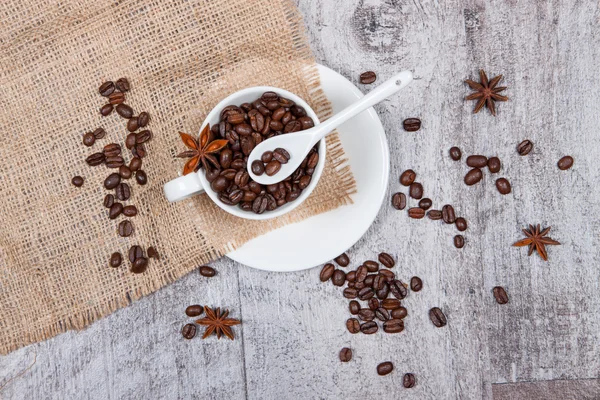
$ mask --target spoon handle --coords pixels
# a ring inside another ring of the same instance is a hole
[[[321,140],[325,136],[347,120],[378,103],[405,87],[412,81],[413,77],[412,72],[407,70],[399,73],[387,80],[371,91],[358,101],[350,105],[324,122],[315,126],[314,139],[314,144]]]

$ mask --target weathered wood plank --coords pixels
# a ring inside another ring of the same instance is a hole
[[[494,400],[561,400],[566,399],[589,400],[597,400],[600,392],[600,380],[596,379],[586,379],[582,380],[565,380],[530,382],[525,382],[505,384],[493,384],[493,392]]]

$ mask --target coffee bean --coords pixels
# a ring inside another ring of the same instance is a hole
[[[245,121],[245,114],[243,113],[231,113],[227,115],[226,121],[229,123],[234,125],[241,124]]]
[[[107,97],[114,92],[115,88],[115,86],[113,82],[112,81],[108,81],[101,84],[99,88],[99,92],[102,96]]]
[[[517,147],[517,151],[519,155],[524,156],[528,154],[532,149],[533,147],[533,143],[529,140],[524,140],[524,141],[520,143]]]
[[[464,178],[464,182],[465,184],[470,186],[475,184],[479,182],[483,177],[482,171],[478,168],[473,168],[466,174]]]
[[[442,209],[442,218],[444,222],[448,224],[452,224],[455,222],[456,218],[454,208],[450,205],[444,205]]]
[[[451,147],[449,151],[449,154],[452,160],[457,161],[461,159],[462,154],[460,148],[456,147]]]
[[[364,282],[365,278],[367,277],[368,271],[366,266],[362,265],[356,270],[356,281],[359,282]]]
[[[394,267],[395,263],[395,262],[391,255],[388,254],[384,252],[383,252],[379,254],[378,258],[379,262],[385,266],[385,267],[390,268]]]
[[[557,165],[560,170],[566,170],[572,167],[574,161],[573,157],[569,156],[563,156],[557,163]]]
[[[488,161],[487,157],[486,157],[482,155],[470,155],[472,156],[468,156],[466,160],[466,164],[471,167],[478,168],[482,168],[486,166]]]
[[[127,166],[123,165],[119,167],[119,175],[120,175],[122,179],[127,179],[131,178],[132,174],[132,172],[130,168]]]
[[[110,104],[115,105],[122,104],[125,100],[125,96],[123,93],[119,92],[113,92],[112,94],[108,96],[109,102]]]
[[[464,218],[460,217],[458,218],[456,218],[455,223],[456,226],[459,231],[465,231],[467,228],[467,222]]]
[[[372,321],[368,321],[360,325],[360,331],[364,334],[373,334],[377,332],[378,330],[378,326],[376,322]]]
[[[373,285],[374,279],[376,275],[369,275],[365,278],[364,283],[366,287],[372,287]]]
[[[107,116],[111,114],[113,110],[113,105],[108,103],[109,104],[106,104],[100,108],[100,112],[102,116]]]
[[[102,128],[96,128],[98,129],[94,130],[93,135],[97,141],[98,140],[104,138],[104,137],[106,133],[104,129]]]
[[[125,201],[129,199],[131,195],[131,193],[129,185],[125,183],[121,183],[115,188],[115,192],[116,198],[122,201]]]
[[[499,192],[503,195],[509,194],[511,191],[511,186],[508,180],[504,178],[499,178],[496,182],[496,187]]]
[[[256,144],[254,138],[251,136],[245,136],[240,139],[240,144],[242,152],[245,156],[246,156],[250,155]]]
[[[365,283],[363,282],[351,282],[354,284],[354,288],[358,289],[359,290],[360,290],[366,287]]]
[[[103,150],[103,154],[108,158],[108,157],[112,157],[119,156],[121,153],[121,147],[119,144],[115,143],[111,143],[104,146]]]
[[[383,324],[383,328],[384,332],[389,333],[398,333],[403,331],[404,329],[404,324],[403,320],[399,319],[392,319],[385,321]]]
[[[255,175],[259,176],[263,174],[265,170],[263,162],[262,162],[259,160],[254,160],[251,165],[251,169],[252,171]]]
[[[487,164],[488,168],[491,173],[498,173],[501,168],[501,163],[499,158],[497,157],[491,157],[490,159],[489,157]]]
[[[375,317],[382,321],[387,321],[390,317],[388,310],[382,307],[380,307],[375,310]]]
[[[321,282],[325,282],[331,278],[335,270],[335,266],[333,264],[327,263],[329,264],[325,264],[321,271],[320,276],[320,278]]]
[[[273,158],[273,152],[271,151],[267,151],[263,153],[261,157],[261,161],[264,163],[269,163]]]
[[[377,373],[381,376],[383,376],[388,374],[392,372],[394,367],[392,362],[386,361],[388,362],[383,362],[378,365],[377,368]]]
[[[128,134],[125,140],[125,144],[126,148],[131,150],[136,144],[136,135],[135,133],[131,133],[129,134]]]
[[[464,242],[464,237],[461,235],[455,235],[453,241],[456,248],[460,248],[464,247],[465,241]]]
[[[187,307],[185,311],[185,314],[190,317],[196,317],[202,314],[203,312],[203,307],[200,305],[191,305]]]
[[[219,157],[219,163],[223,169],[227,169],[230,168],[233,158],[233,153],[230,149],[226,148],[220,152]]]
[[[402,305],[401,304],[400,300],[396,299],[390,299],[385,299],[382,301],[381,302],[381,306],[386,309],[389,310],[393,310],[398,308]]]
[[[117,252],[116,252],[112,254],[110,258],[110,266],[114,268],[118,267],[121,265],[122,261],[122,257],[121,253]]]
[[[213,277],[216,275],[216,271],[214,268],[207,266],[201,266],[199,269],[200,276],[201,275],[205,277]]]
[[[292,114],[294,116],[298,118],[304,117],[307,115],[305,110],[303,107],[296,105],[294,105],[290,107],[290,111]]]
[[[364,301],[374,297],[375,293],[372,288],[368,287],[363,287],[365,288],[361,289],[360,290],[358,293],[358,297],[359,299]]]
[[[442,212],[438,210],[431,210],[427,212],[427,216],[432,220],[438,220],[442,219]]]
[[[146,112],[142,112],[138,115],[137,119],[137,123],[140,128],[147,126],[150,120],[150,117],[148,113]]]
[[[407,310],[405,307],[401,306],[399,307],[394,309],[390,311],[391,318],[396,319],[404,319],[408,314]]]
[[[355,282],[356,280],[357,271],[352,271],[346,274],[346,280],[349,282]]]
[[[189,340],[193,338],[196,334],[196,325],[189,323],[182,328],[182,335],[184,338]]]
[[[432,323],[437,327],[442,327],[446,325],[447,323],[446,317],[440,308],[436,307],[435,307],[429,310],[429,317]]]
[[[265,172],[268,176],[272,176],[276,174],[280,169],[281,168],[281,164],[279,161],[273,160],[267,164],[265,168]]]
[[[408,118],[403,121],[403,126],[404,130],[410,132],[414,132],[419,130],[421,126],[421,120],[417,118]]]
[[[379,264],[376,262],[372,260],[368,260],[363,263],[363,264],[366,268],[368,272],[372,273],[373,272],[377,272],[379,269]]]
[[[114,196],[111,194],[107,194],[104,199],[103,203],[104,207],[109,208],[114,204]]]
[[[410,285],[412,291],[417,292],[421,290],[423,286],[422,280],[419,277],[415,276],[411,278]]]
[[[137,259],[143,257],[144,255],[143,249],[139,246],[135,245],[130,247],[128,254],[129,261],[132,263]]]
[[[256,213],[257,214],[261,214],[267,209],[268,205],[268,199],[264,196],[261,195],[256,198],[252,204],[252,211]],[[334,276],[335,278],[335,274],[334,272]]]
[[[147,182],[147,177],[146,173],[142,170],[137,170],[135,174],[136,182],[140,185],[145,185]]]
[[[343,292],[343,295],[345,298],[352,299],[356,298],[359,291],[353,288],[345,288]]]
[[[409,190],[409,194],[411,198],[417,199],[421,199],[423,195],[423,188],[421,184],[417,182],[412,182],[414,183],[410,184]]]
[[[131,150],[133,156],[134,155],[136,157],[142,158],[146,156],[146,152],[145,145],[141,143],[140,144],[136,144]]]
[[[371,321],[375,318],[375,314],[373,310],[371,310],[368,308],[362,308],[359,312],[358,314],[359,318],[360,319],[364,321]]]
[[[399,193],[395,193],[392,197],[392,205],[395,209],[399,210],[403,210],[406,206],[406,197],[404,193],[397,192]]]
[[[417,207],[413,207],[408,210],[408,214],[410,218],[417,219],[422,219],[425,215],[425,211],[423,208]]]
[[[286,164],[289,160],[291,156],[290,155],[288,151],[282,148],[277,148],[273,151],[272,156],[273,158],[278,161],[282,164]]]
[[[332,283],[336,286],[342,286],[345,282],[346,274],[342,271],[338,269],[334,271],[332,278]]]
[[[432,205],[432,200],[428,198],[424,198],[420,200],[418,204],[421,209],[425,210],[429,209]]]
[[[334,260],[339,266],[344,267],[348,266],[350,262],[350,260],[347,254],[345,253],[343,253],[334,259]]]
[[[157,260],[159,259],[159,255],[157,251],[154,247],[150,246],[149,248],[148,246],[147,253],[149,258],[157,259]],[[127,208],[126,206],[125,208]],[[137,210],[136,211],[137,213]]]
[[[130,90],[130,85],[127,79],[125,78],[121,78],[117,80],[115,84],[116,88],[122,92],[126,92]]]
[[[367,71],[360,74],[360,83],[363,84],[371,84],[376,81],[377,76],[376,76],[375,72],[371,71]]]
[[[138,117],[133,117],[129,119],[127,123],[127,130],[131,132],[132,132],[136,131],[139,127]]]
[[[318,163],[319,158],[319,154],[315,152],[308,156],[307,167],[308,169],[315,168]]]
[[[416,174],[412,169],[408,169],[403,172],[400,177],[400,183],[405,186],[409,186],[414,182],[416,178]]]
[[[385,276],[380,273],[374,277],[372,287],[375,290],[379,290],[382,288],[386,281]]]
[[[310,183],[312,179],[313,178],[309,175],[305,175],[300,178],[298,185],[300,189],[304,189],[309,186]]]
[[[144,130],[136,134],[136,144],[144,143],[152,139],[152,132],[149,130]]]
[[[133,109],[129,106],[123,103],[122,104],[118,104],[115,108],[117,113],[122,117],[128,119],[132,117],[133,115]]]
[[[308,116],[301,116],[296,120],[300,122],[302,126],[302,130],[310,129],[310,128],[314,127],[314,122],[312,118]]]
[[[395,278],[395,274],[390,270],[381,269],[380,271],[379,269],[379,275],[383,276],[384,280],[384,282],[392,282]]]
[[[141,159],[137,157],[133,157],[130,162],[129,167],[131,171],[136,171],[140,169],[142,165],[142,161]]]
[[[398,299],[401,300],[405,298],[408,294],[408,290],[400,280],[393,280],[389,285],[391,293]]]
[[[349,362],[352,358],[352,350],[346,347],[345,347],[343,348],[342,348],[339,354],[339,358],[341,362]]]
[[[80,176],[74,176],[71,181],[72,184],[77,187],[81,187],[84,183],[84,178]]]
[[[350,333],[355,334],[359,332],[360,330],[360,325],[359,321],[355,318],[351,318],[346,321],[346,325],[347,329]]]
[[[83,135],[82,141],[85,146],[89,147],[93,145],[95,143],[96,139],[92,132],[88,132]]]
[[[416,379],[413,373],[405,373],[403,377],[403,386],[406,388],[413,388],[416,384]]]
[[[380,303],[378,299],[374,297],[368,300],[368,308],[374,311],[380,308]]]
[[[133,205],[128,205],[123,208],[123,212],[121,213],[127,217],[131,217],[136,216],[138,212],[136,207]]]
[[[133,225],[129,220],[125,220],[125,221],[120,222],[118,226],[118,232],[120,236],[125,237],[129,237],[134,231]]]
[[[120,156],[112,156],[110,157],[106,157],[105,161],[105,165],[109,168],[120,168],[124,163],[124,159]]]
[[[361,307],[359,303],[355,300],[351,300],[349,304],[349,310],[351,314],[356,315],[358,314],[361,309]]]
[[[119,174],[117,173],[112,173],[106,178],[104,182],[104,186],[105,188],[110,190],[115,188],[119,185],[121,178]]]
[[[104,163],[105,159],[105,157],[103,153],[98,152],[91,155],[86,158],[86,163],[91,166],[96,166]]]
[[[507,294],[504,288],[499,286],[497,286],[493,288],[493,294],[495,298],[497,303],[502,305],[508,303],[509,299]]]

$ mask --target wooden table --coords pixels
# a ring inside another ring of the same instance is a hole
[[[507,0],[449,0],[445,1],[359,0],[317,2],[299,0],[317,60],[356,82],[361,72],[374,69],[382,80],[401,69],[413,69],[417,79],[408,91],[376,107],[388,134],[391,156],[390,194],[402,189],[396,179],[404,169],[414,168],[435,208],[450,202],[469,222],[464,249],[458,250],[451,244],[456,228],[427,220],[413,220],[385,203],[371,229],[349,252],[354,266],[384,250],[397,257],[396,273],[406,280],[416,274],[424,279],[424,291],[410,294],[405,303],[409,309],[405,332],[395,335],[351,335],[346,331],[347,303],[338,287],[318,282],[319,269],[287,274],[261,272],[224,259],[213,263],[219,275],[207,280],[195,271],[174,284],[98,322],[82,332],[70,332],[0,358],[0,385],[37,360],[33,367],[0,390],[1,398],[30,399],[243,399],[482,399],[600,399],[600,318],[598,229],[600,212],[600,112],[598,2]],[[183,340],[179,332],[186,320],[184,308],[195,303],[221,305],[244,323],[234,328],[237,340]],[[462,100],[470,92],[463,80],[476,77],[482,67],[492,76],[503,73],[509,103],[499,103],[495,119],[485,110],[473,116],[473,103]],[[467,165],[449,160],[448,148],[458,144],[465,154],[498,155],[504,166],[499,176],[486,173],[483,182],[469,188],[462,183]],[[549,263],[510,245],[522,237],[520,229],[530,223],[552,226],[551,236],[563,244],[549,248]],[[437,305],[447,313],[448,325],[438,330],[428,321],[427,310]],[[506,287],[511,301],[503,307],[495,303],[490,290],[497,284]],[[424,127],[414,134],[401,130],[401,122],[408,117],[421,117]],[[514,189],[510,195],[500,196],[493,183],[498,176],[508,177]],[[374,367],[385,359],[395,362],[393,374],[379,378]],[[526,137],[535,143],[533,152],[521,158],[514,147]],[[558,171],[556,161],[568,153],[576,159],[570,171]],[[346,345],[355,351],[351,363],[340,364],[337,352]],[[416,388],[402,388],[402,374],[411,371],[418,377]]]

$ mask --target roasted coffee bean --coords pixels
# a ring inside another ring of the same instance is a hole
[[[201,275],[205,277],[214,277],[216,274],[216,270],[213,268],[209,266],[201,266],[199,269],[200,276]]]
[[[138,212],[136,207],[133,205],[128,205],[123,208],[123,215],[125,215],[127,217],[131,217],[136,216]]]
[[[149,258],[159,259],[159,255],[155,248],[151,246],[149,248],[148,246],[147,253]],[[137,210],[136,211],[137,213]]]
[[[112,81],[108,81],[99,86],[99,92],[102,96],[107,97],[114,92],[115,88],[115,86],[113,82]]]
[[[104,137],[106,134],[105,130],[102,128],[96,128],[98,129],[94,130],[93,135],[97,141],[98,140],[104,138]]]
[[[455,235],[453,241],[456,248],[460,248],[464,247],[465,241],[464,242],[464,237],[461,235]]]
[[[343,291],[343,295],[344,297],[349,299],[353,299],[357,297],[358,290],[357,290],[353,288],[345,288]]]
[[[353,334],[360,332],[360,325],[359,321],[355,318],[351,318],[346,321],[346,326],[348,331]]]
[[[108,96],[109,102],[110,104],[115,105],[122,104],[125,100],[125,96],[123,93],[119,92],[113,92],[112,94]]]
[[[264,163],[269,163],[273,158],[273,152],[271,151],[267,151],[263,153],[261,157],[261,161]]]
[[[104,199],[103,203],[104,207],[109,208],[114,204],[114,196],[111,194],[107,194]]]
[[[121,265],[122,261],[122,257],[121,253],[117,252],[116,252],[112,254],[110,258],[110,266],[114,268],[118,267]]]
[[[127,79],[125,78],[121,78],[117,80],[115,84],[116,88],[122,92],[126,92],[130,90],[130,85]]]
[[[429,209],[432,205],[432,200],[428,198],[424,198],[420,200],[418,204],[421,209],[425,210]]]
[[[136,144],[144,143],[148,141],[152,138],[152,132],[149,130],[144,130],[136,134]]]
[[[422,219],[425,215],[425,211],[423,208],[417,207],[413,207],[408,210],[408,214],[410,218],[417,219]]]
[[[227,122],[234,125],[241,124],[245,121],[245,114],[243,113],[232,113],[228,115],[226,119]]]
[[[219,157],[219,163],[223,169],[227,169],[230,168],[233,158],[233,153],[230,149],[226,148],[220,152]]]
[[[82,142],[85,146],[89,147],[93,145],[95,143],[96,139],[92,132],[88,132],[83,135]]]
[[[369,321],[360,325],[360,331],[364,334],[373,334],[377,332],[378,330],[378,326],[376,322],[374,321]]]
[[[524,141],[520,143],[517,147],[517,151],[519,155],[524,156],[528,154],[532,149],[533,147],[533,143],[529,140],[524,140]]]
[[[381,376],[383,376],[388,374],[392,372],[394,367],[392,362],[386,361],[388,362],[383,362],[378,365],[377,368],[377,373]]]
[[[140,158],[136,157],[133,157],[130,162],[129,167],[131,171],[136,171],[140,169],[142,165],[142,161]]]
[[[448,224],[452,224],[455,223],[456,218],[454,208],[450,205],[444,205],[442,209],[442,218],[444,222]]]
[[[456,147],[451,147],[449,151],[449,154],[452,160],[457,161],[461,159],[462,154],[460,148]]]
[[[406,388],[413,388],[416,384],[416,379],[413,373],[405,373],[403,377],[403,386]]]
[[[412,182],[414,183],[410,184],[409,190],[409,194],[411,198],[417,199],[421,199],[423,195],[423,188],[421,184],[417,182]]]
[[[493,288],[493,294],[495,298],[497,303],[502,305],[508,303],[509,299],[507,294],[504,288],[499,286],[497,286]]]
[[[185,314],[190,317],[195,317],[200,316],[203,312],[203,307],[200,305],[191,305],[187,307],[185,311]]]
[[[146,156],[146,152],[144,144],[136,144],[131,151],[132,151],[132,154],[136,157],[142,158]]]
[[[408,314],[407,310],[405,307],[401,306],[399,307],[394,309],[390,311],[391,318],[396,319],[404,319]]]
[[[381,321],[387,321],[390,317],[388,310],[382,307],[380,307],[375,310],[375,317]]]
[[[355,278],[357,282],[364,282],[365,278],[367,277],[368,271],[366,266],[362,265],[356,270],[356,278]]]
[[[105,161],[105,165],[109,168],[120,168],[123,164],[124,166],[124,159],[120,156],[112,156],[110,157],[106,157]]]
[[[375,318],[375,314],[374,311],[369,309],[370,308],[363,308],[359,311],[358,315],[359,319],[363,320],[364,321],[371,321]]]
[[[242,201],[245,202],[252,202],[256,199],[257,195],[254,192],[246,190],[244,193]]]
[[[272,156],[273,158],[278,161],[282,164],[286,164],[289,160],[290,159],[290,155],[288,151],[282,148],[277,148],[273,151]]]
[[[380,273],[381,274],[378,274],[374,277],[373,282],[372,288],[375,290],[379,290],[382,288],[386,281],[385,276]]]
[[[377,298],[382,299],[388,298],[387,297],[390,291],[389,285],[386,283],[384,283],[381,289],[377,290],[376,293]]]
[[[427,216],[432,220],[438,220],[442,219],[442,212],[438,210],[431,210],[427,212]]]
[[[375,72],[371,71],[367,71],[360,74],[360,83],[363,84],[371,84],[376,81],[377,76],[376,76]]]
[[[464,182],[465,184],[470,186],[475,184],[479,182],[483,177],[482,171],[478,168],[473,168],[466,174],[464,178]]]
[[[127,166],[123,165],[119,167],[119,174],[123,179],[127,179],[131,178],[132,174],[132,172],[130,168]]]
[[[382,269],[380,270],[379,271],[379,275],[383,276],[385,282],[392,282],[395,278],[395,274],[390,270]]]
[[[566,170],[572,167],[574,161],[573,157],[569,156],[563,156],[557,163],[557,165],[560,170]]]
[[[373,287],[374,278],[379,274],[370,274],[365,278],[364,283],[366,287]]]
[[[336,269],[333,274],[332,279],[332,283],[336,286],[342,286],[345,282],[346,274],[342,271],[338,269]]]
[[[234,177],[234,183],[239,187],[244,187],[248,184],[249,180],[249,174],[244,170],[240,170],[239,172],[238,170]]]
[[[132,264],[136,259],[143,257],[144,255],[143,250],[140,246],[136,245],[130,247],[128,255],[129,260]]]
[[[499,158],[497,157],[492,157],[488,159],[487,164],[488,168],[491,173],[496,173],[500,171],[501,167],[501,163]]]
[[[458,218],[456,218],[455,222],[456,228],[460,231],[465,231],[467,228],[467,222],[464,218],[460,217]]]
[[[105,157],[103,153],[98,152],[91,155],[86,158],[86,163],[91,166],[96,166],[104,163],[105,159]]]
[[[304,130],[309,129],[313,127],[314,127],[314,122],[312,118],[308,116],[303,116],[296,119],[301,123],[303,131]]]
[[[343,348],[342,348],[339,354],[339,358],[341,362],[349,362],[352,358],[352,350],[346,347],[345,347]]]
[[[119,174],[117,173],[112,173],[106,178],[104,182],[104,186],[105,188],[110,190],[115,188],[119,185],[121,178]]]
[[[129,220],[125,220],[125,221],[120,222],[118,226],[118,232],[120,236],[125,237],[130,237],[134,230],[133,225]]]
[[[294,117],[300,118],[303,117],[307,115],[305,110],[303,107],[296,105],[294,105],[290,107],[290,111]]]
[[[71,181],[72,184],[77,187],[81,187],[84,183],[84,178],[80,176],[74,176]]]
[[[378,259],[381,264],[388,268],[390,268],[394,267],[395,263],[395,262],[391,255],[388,254],[384,252],[383,252],[379,254]]]
[[[234,179],[237,173],[235,169],[230,169],[232,168],[228,169],[227,169],[220,172],[220,176],[222,176],[228,180],[229,181],[235,180]]]
[[[368,287],[365,287],[358,292],[358,296],[360,300],[367,300],[373,297],[374,297],[375,293],[372,288]]]
[[[436,307],[435,307],[429,310],[429,317],[432,323],[437,327],[442,327],[446,325],[447,324],[447,320],[445,315],[440,308]]]
[[[386,309],[389,310],[393,310],[398,308],[402,305],[401,304],[400,300],[396,299],[388,298],[390,299],[385,299],[381,302],[381,306]]]
[[[353,282],[354,284],[354,288],[358,289],[359,290],[360,290],[366,287],[365,283],[363,282]]]
[[[265,171],[264,165],[262,161],[258,160],[254,160],[251,165],[251,169],[254,174],[258,176],[262,175]]]
[[[243,200],[244,196],[244,191],[238,189],[234,189],[229,195],[229,199],[231,203],[231,205],[236,205],[240,203]]]
[[[142,170],[140,169],[135,172],[135,176],[136,182],[140,185],[145,185],[147,182],[147,177],[146,173]]]
[[[196,329],[197,331],[196,325],[191,323],[187,323],[189,324],[184,325],[182,329],[182,335],[184,338],[189,340],[194,338],[196,334]]]
[[[378,299],[374,297],[368,300],[368,308],[374,311],[380,308],[380,303]]]
[[[405,186],[409,186],[414,182],[416,178],[416,174],[412,169],[408,169],[403,172],[400,177],[400,183]]]
[[[251,134],[253,130],[250,124],[249,126],[248,124],[242,123],[243,124],[235,125],[234,130],[237,133],[241,136],[246,136],[251,135]]]
[[[228,195],[224,192],[218,195],[219,200],[223,203],[231,206],[235,204],[230,200],[230,199]]]
[[[466,164],[471,167],[478,168],[482,168],[486,166],[488,161],[487,157],[486,157],[482,155],[470,155],[472,156],[468,156],[466,160]]]
[[[248,212],[252,211],[252,203],[250,202],[243,202],[241,203],[240,204],[240,208],[244,211],[248,211]]]
[[[142,112],[138,115],[137,119],[137,123],[140,128],[147,126],[150,120],[150,117],[148,113],[146,112]]]
[[[419,130],[421,126],[421,120],[417,118],[408,118],[403,121],[403,126],[404,130],[410,132],[414,132]]]
[[[398,299],[401,300],[405,298],[408,294],[408,290],[400,280],[395,280],[389,283],[389,285],[391,293]]]
[[[118,104],[115,108],[117,113],[122,117],[128,119],[132,117],[133,115],[133,109],[129,106],[123,103],[122,104]]]
[[[384,332],[389,333],[398,333],[403,331],[404,329],[404,324],[403,320],[399,319],[389,319],[383,323],[383,328]]]
[[[136,134],[134,133],[129,133],[125,140],[125,144],[126,148],[131,150],[135,145],[136,143]]]
[[[315,168],[318,163],[319,158],[319,154],[315,152],[308,156],[307,167],[307,169]]]
[[[509,194],[511,191],[511,186],[508,180],[504,178],[499,178],[496,182],[496,187],[499,192],[503,195]]]
[[[128,184],[122,182],[115,188],[115,192],[116,198],[122,201],[125,201],[129,199],[131,194],[130,188]]]
[[[276,93],[272,91],[267,91],[262,94],[260,99],[264,102],[275,101],[279,99],[279,95]]]
[[[296,120],[290,120],[284,127],[284,133],[292,133],[297,132],[302,130],[302,124],[300,121]]]
[[[100,112],[102,116],[107,116],[111,114],[113,110],[113,105],[108,103],[109,104],[106,104],[100,108]]]
[[[302,190],[309,186],[310,182],[311,182],[312,178],[310,175],[306,175],[301,177],[298,183],[299,188]]]
[[[350,262],[349,256],[345,253],[343,253],[334,259],[334,260],[339,266],[344,267],[348,266]]]
[[[264,196],[261,195],[256,198],[252,204],[252,211],[256,213],[257,214],[262,214],[267,209],[268,203],[268,199]],[[334,276],[335,278],[335,274],[334,272]],[[337,285],[340,286],[342,285]]]
[[[363,263],[363,264],[366,268],[368,272],[372,273],[373,272],[377,272],[379,269],[379,264],[376,262],[372,260],[368,260]]]
[[[357,271],[351,271],[346,274],[346,280],[349,282],[354,282],[356,281]]]
[[[243,154],[246,156],[250,155],[256,144],[252,136],[245,136],[240,139],[240,146]]]
[[[351,300],[349,304],[349,310],[351,314],[356,315],[358,314],[361,309],[361,307],[359,303],[355,300]]]
[[[392,205],[395,209],[399,210],[403,210],[406,206],[406,197],[404,193],[397,192],[399,193],[395,193],[392,197]]]
[[[419,277],[415,276],[411,278],[410,285],[412,291],[417,292],[421,290],[423,286],[422,280]]]
[[[268,176],[272,176],[276,174],[280,170],[281,166],[281,162],[274,160],[273,160],[267,164],[265,168],[265,172]]]

